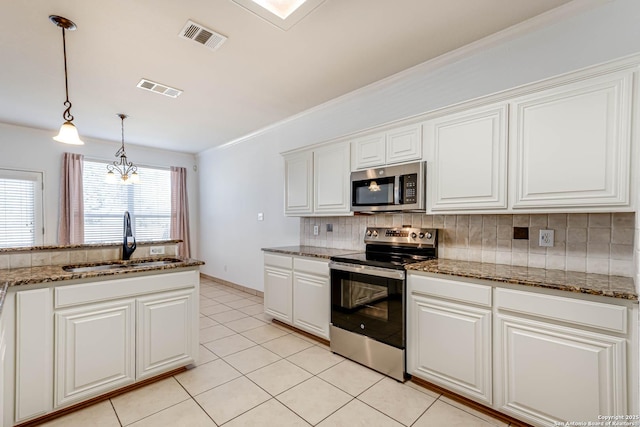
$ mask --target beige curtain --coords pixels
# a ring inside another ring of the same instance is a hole
[[[60,215],[58,231],[58,239],[60,245],[81,244],[84,242],[84,213],[83,190],[83,154],[64,153],[63,156],[60,191]]]
[[[170,235],[171,239],[182,240],[182,243],[178,244],[178,256],[189,258],[190,254],[189,225],[189,215],[187,191],[187,172],[186,168],[180,167],[171,167],[171,218]]]

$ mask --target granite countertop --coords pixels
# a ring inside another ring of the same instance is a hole
[[[334,256],[363,252],[358,250],[348,249],[341,249],[310,246],[293,246],[269,248],[262,248],[263,251],[268,252],[292,255],[312,257],[328,259]]]
[[[638,300],[638,295],[632,278],[597,274],[514,266],[497,264],[443,259],[436,259],[406,266],[407,270],[418,271],[464,277],[559,290],[580,293],[605,296],[630,300]]]
[[[122,264],[126,267],[117,269],[79,272],[71,272],[63,270],[63,265],[50,265],[9,269],[0,269],[0,283],[5,282],[8,287],[14,286],[43,283],[108,276],[112,276],[157,270],[166,270],[203,265],[205,263],[195,259],[175,257],[165,258],[159,258],[135,259],[128,261],[117,261],[96,263],[77,265],[80,267],[107,264]],[[161,261],[163,260],[180,260],[178,262],[162,265],[153,265],[130,267],[126,265],[139,263],[145,261]]]

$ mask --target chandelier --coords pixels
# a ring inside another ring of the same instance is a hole
[[[115,161],[107,167],[106,183],[111,183],[130,184],[139,183],[139,176],[137,172],[137,166],[128,160],[126,155],[124,141],[124,119],[128,117],[124,114],[121,113],[116,115],[121,118],[121,126],[122,144],[120,149],[115,153],[115,157],[120,159],[119,161]]]
[[[72,31],[76,29],[76,24],[70,20],[60,16],[54,15],[50,15],[49,18],[54,24],[62,29],[63,46],[66,98],[64,105],[66,108],[63,114],[64,123],[62,125],[58,134],[52,138],[56,141],[73,145],[84,145],[84,143],[79,137],[77,129],[73,124],[74,117],[70,112],[72,105],[69,99],[67,68],[66,43],[65,36],[65,30]]]

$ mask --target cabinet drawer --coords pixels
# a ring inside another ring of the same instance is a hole
[[[432,277],[410,274],[409,277],[409,289],[411,293],[416,293],[426,295],[430,295],[458,301],[491,307],[491,287],[489,286],[449,280]]]
[[[302,258],[294,258],[293,260],[294,270],[297,272],[301,272],[319,275],[329,277],[329,272],[328,261],[320,261]]]
[[[55,308],[61,308],[81,304],[128,297],[148,293],[192,287],[196,286],[199,278],[197,270],[172,273],[161,273],[148,276],[109,280],[58,287],[54,288],[54,298]]]
[[[287,269],[291,269],[293,266],[293,260],[291,256],[287,256],[277,255],[269,253],[264,253],[264,263],[265,265]]]
[[[573,299],[529,292],[501,289],[496,289],[495,296],[496,307],[500,309],[571,323],[578,325],[601,329],[626,334],[627,332],[627,308],[622,306]]]

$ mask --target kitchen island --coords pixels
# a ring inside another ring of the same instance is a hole
[[[148,251],[129,261],[117,260],[117,248],[92,246],[37,249],[13,252],[14,267],[0,269],[0,282],[6,285],[1,324],[6,350],[2,354],[4,383],[0,396],[3,416],[0,425],[6,427],[33,421],[93,399],[158,378],[195,362],[198,354],[199,267],[204,262],[175,256],[172,243],[168,243],[162,256],[148,257]],[[37,266],[44,250],[50,263]],[[25,267],[27,253],[31,258],[31,265]],[[52,260],[62,260],[55,265]]]

